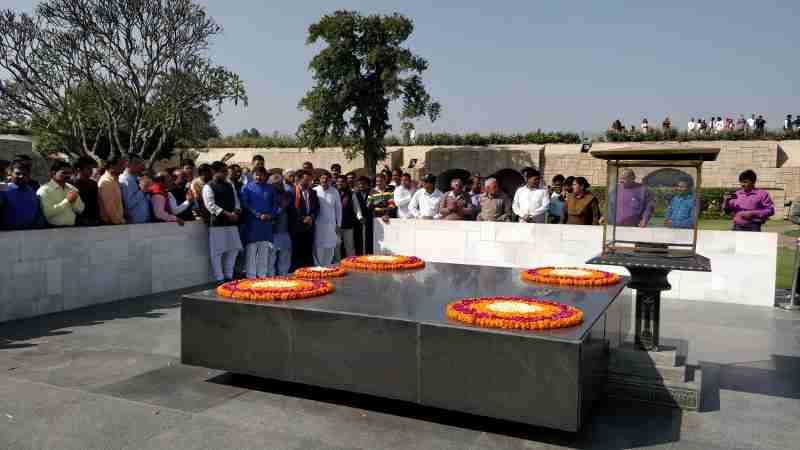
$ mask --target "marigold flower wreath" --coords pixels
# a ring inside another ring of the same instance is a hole
[[[256,301],[297,300],[324,295],[333,291],[333,287],[330,282],[323,280],[306,280],[287,277],[268,277],[264,278],[240,280],[228,282],[218,287],[217,292],[220,296],[234,299]]]
[[[540,330],[571,327],[580,324],[583,319],[583,312],[578,308],[554,302],[525,297],[507,296],[469,298],[450,303],[447,307],[447,316],[454,320],[485,328],[495,328],[529,330]]]
[[[296,278],[313,280],[313,279],[336,278],[345,276],[347,272],[344,268],[338,266],[330,267],[317,266],[315,267],[307,267],[298,269],[292,274]]]
[[[620,282],[620,277],[616,274],[608,272],[584,268],[550,267],[542,267],[521,272],[521,278],[526,281],[554,285],[586,287],[595,287],[612,285]]]
[[[397,271],[417,269],[425,267],[425,262],[417,257],[413,257],[396,255],[364,255],[345,258],[341,263],[341,266],[350,269],[373,271]]]

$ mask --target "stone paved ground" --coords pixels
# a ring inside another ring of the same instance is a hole
[[[0,325],[0,449],[351,449],[537,449],[576,448],[721,449],[734,448],[793,449],[800,443],[800,314],[773,309],[690,302],[664,302],[664,335],[688,346],[688,363],[702,366],[705,392],[704,412],[688,413],[607,400],[596,406],[593,420],[576,435],[372,398],[228,374],[179,364],[179,297],[173,293]]]

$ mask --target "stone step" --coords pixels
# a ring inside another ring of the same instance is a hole
[[[673,367],[678,365],[678,350],[674,347],[664,346],[658,351],[645,351],[638,348],[632,343],[628,342],[612,350],[611,355],[622,364],[627,364],[651,366],[671,366]]]
[[[609,373],[621,376],[633,376],[644,379],[659,381],[680,383],[688,381],[686,366],[665,366],[638,364],[631,364],[623,358],[612,356],[609,365]]]
[[[606,393],[607,397],[624,399],[688,410],[696,411],[700,408],[702,397],[701,387],[702,383],[701,373],[699,370],[690,375],[693,381],[681,382],[660,382],[629,376],[625,377],[609,374],[606,385]]]

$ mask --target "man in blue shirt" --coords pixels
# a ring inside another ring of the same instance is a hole
[[[119,178],[126,218],[129,223],[146,223],[150,221],[150,203],[145,193],[140,190],[139,177],[144,169],[144,165],[141,159],[135,157],[131,157],[123,174]]]
[[[0,230],[21,230],[43,228],[45,224],[36,190],[31,186],[30,171],[24,161],[15,161],[12,165],[10,182],[4,186],[0,194]]]
[[[280,213],[277,195],[273,186],[267,183],[268,179],[266,169],[262,166],[254,168],[254,181],[242,187],[240,194],[240,201],[244,217],[244,224],[242,228],[242,240],[246,250],[246,273],[248,278],[254,278],[275,275],[274,270],[275,264],[270,262],[270,257],[272,253],[273,231],[273,222]]]
[[[679,181],[677,187],[677,194],[672,198],[670,206],[666,212],[665,225],[674,228],[690,229],[694,227],[695,219],[695,195],[691,190],[687,181]]]

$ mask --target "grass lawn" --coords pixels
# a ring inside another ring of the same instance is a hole
[[[791,249],[779,247],[777,259],[777,270],[776,287],[780,289],[791,289],[794,275],[794,265],[795,251]]]

